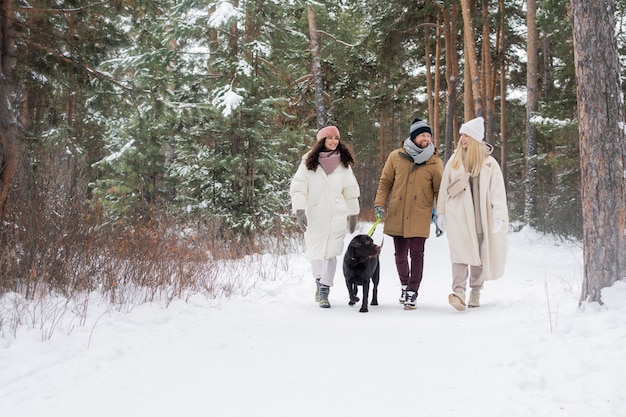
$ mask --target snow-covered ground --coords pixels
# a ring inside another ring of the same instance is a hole
[[[285,257],[286,269],[279,271],[275,281],[259,281],[246,295],[217,299],[195,296],[186,302],[174,301],[167,308],[146,304],[126,313],[109,311],[94,295],[84,327],[60,322],[50,340],[42,342],[41,331],[22,326],[15,336],[4,334],[0,337],[0,417],[190,416],[238,417],[245,416],[382,416],[579,417],[626,416],[626,282],[622,281],[603,291],[604,305],[578,303],[582,278],[582,249],[576,244],[559,242],[526,229],[511,234],[506,276],[485,285],[481,308],[458,312],[447,304],[451,277],[446,236],[427,240],[424,279],[415,311],[404,311],[398,303],[399,284],[393,261],[393,242],[386,236],[381,259],[380,303],[365,314],[350,306],[340,267],[330,297],[332,309],[319,309],[313,298],[314,289],[308,261],[301,252]],[[384,237],[380,226],[373,237],[379,243]],[[370,224],[360,224],[365,233]]]

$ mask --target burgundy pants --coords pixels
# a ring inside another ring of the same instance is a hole
[[[407,238],[394,236],[395,257],[395,261],[400,280],[402,285],[407,285],[407,290],[418,292],[422,280],[424,261],[424,250],[426,238],[421,237]]]

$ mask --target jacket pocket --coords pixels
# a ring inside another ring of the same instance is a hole
[[[447,192],[450,197],[453,198],[455,197],[467,188],[469,184],[470,172],[465,172],[449,184],[447,188]]]

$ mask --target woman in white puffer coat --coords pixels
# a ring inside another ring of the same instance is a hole
[[[467,307],[480,307],[480,293],[485,280],[497,279],[503,275],[507,252],[508,214],[506,192],[502,172],[497,160],[490,155],[494,147],[484,141],[484,121],[481,116],[463,124],[460,129],[461,136],[455,152],[445,166],[439,192],[436,210],[438,228],[447,231],[453,275],[452,292],[448,298],[449,303],[459,311],[465,310],[465,294],[469,276],[470,295]]]
[[[333,283],[337,265],[337,258],[343,251],[344,239],[348,231],[354,233],[359,212],[359,200],[360,192],[358,184],[351,167],[354,163],[352,152],[341,142],[339,130],[334,126],[326,126],[318,131],[315,144],[304,156],[292,180],[290,190],[293,212],[300,227],[304,233],[306,251],[310,261],[316,285],[315,298],[321,308],[329,308],[330,304],[328,300],[329,290]]]

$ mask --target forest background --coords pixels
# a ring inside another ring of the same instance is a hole
[[[0,0],[2,24],[0,102],[1,153],[0,188],[0,295],[15,292],[30,300],[50,291],[68,298],[99,288],[114,303],[125,303],[128,286],[152,289],[141,297],[177,297],[188,291],[225,292],[212,286],[217,261],[270,250],[285,251],[283,237],[296,231],[290,210],[288,185],[303,153],[311,145],[320,122],[318,91],[323,91],[323,121],[339,126],[343,140],[354,149],[357,163],[354,169],[361,187],[361,220],[372,220],[372,204],[381,168],[389,152],[405,139],[414,116],[429,121],[444,161],[451,155],[459,127],[472,107],[472,93],[461,3],[471,4],[471,32],[481,77],[484,115],[487,120],[487,137],[504,172],[514,228],[528,226],[569,239],[583,238],[575,64],[570,3],[553,0],[537,1],[535,50],[529,51],[526,1],[517,0],[443,1],[406,0],[274,1],[263,0],[201,1],[178,0],[42,1]],[[626,0],[615,1],[616,31],[620,61],[626,58],[624,24]],[[317,30],[310,32],[313,9]],[[322,85],[314,75],[318,62]],[[536,70],[528,71],[529,59]]]

